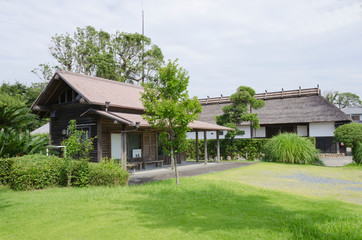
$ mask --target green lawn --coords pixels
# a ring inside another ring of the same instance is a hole
[[[181,186],[175,187],[173,180],[152,183],[140,186],[112,188],[101,187],[83,188],[56,188],[38,191],[24,192],[15,192],[5,187],[0,188],[0,239],[269,239],[362,239],[362,205],[342,201],[330,196],[321,198],[312,194],[294,193],[285,189],[277,190],[269,190],[267,185],[263,187],[250,185],[247,180],[237,177],[244,175],[251,178],[257,178],[259,171],[266,171],[278,167],[304,170],[309,167],[262,163],[261,164],[208,175],[181,179]],[[311,167],[311,172],[322,172],[323,177],[330,170],[334,175],[348,171],[358,174],[358,169]]]

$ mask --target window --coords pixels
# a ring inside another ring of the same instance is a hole
[[[140,133],[131,133],[133,134],[128,134],[127,139],[127,151],[128,159],[135,158],[141,158],[142,156],[142,150],[141,153],[138,151],[142,149],[142,134]]]
[[[360,121],[360,116],[358,115],[352,115],[352,120],[356,121]]]

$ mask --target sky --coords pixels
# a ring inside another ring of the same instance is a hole
[[[208,97],[226,96],[235,92],[238,86],[250,86],[258,93],[294,89],[320,86],[322,93],[333,90],[354,93],[362,97],[362,0],[255,0],[251,1],[241,0],[225,0],[221,1],[205,0],[49,0],[0,0],[0,82],[14,83],[16,81],[29,85],[40,80],[30,71],[42,63],[54,63],[49,51],[51,37],[56,34],[73,33],[77,27],[84,27],[88,25],[113,33],[120,31],[133,33],[142,31],[142,8],[145,15],[145,35],[151,38],[152,42],[160,47],[166,59],[179,59],[179,64],[188,71],[190,76],[189,95],[201,98]]]

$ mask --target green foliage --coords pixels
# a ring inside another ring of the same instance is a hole
[[[13,107],[18,106],[26,106],[28,109],[36,99],[41,92],[45,86],[45,83],[32,83],[30,87],[28,87],[20,82],[16,82],[13,84],[3,82],[1,86],[0,87],[0,102],[5,103],[9,106]]]
[[[70,119],[68,131],[69,129],[69,138],[65,139],[63,143],[66,147],[66,153],[67,157],[75,159],[84,159],[88,158],[90,153],[94,148],[93,142],[96,137],[94,138],[90,138],[88,137],[88,133],[83,131],[84,130],[77,130],[76,127],[76,120],[71,120]]]
[[[355,94],[348,92],[340,93],[337,91],[330,91],[325,94],[325,98],[330,102],[335,105],[339,108],[343,108],[351,106],[358,106],[362,105],[362,101],[361,101],[359,96]]]
[[[235,139],[231,142],[230,139],[220,139],[220,153],[221,157],[225,160],[229,158],[232,159],[236,159],[241,158],[252,161],[253,160],[262,158],[262,151],[263,147],[268,140],[269,139]],[[216,150],[217,146],[217,141],[213,139],[209,139],[207,142],[208,157],[215,159],[217,154]],[[196,159],[195,140],[188,140],[188,146],[186,150],[186,158]],[[204,157],[204,141],[199,139],[199,155],[201,159]]]
[[[362,124],[356,123],[350,123],[338,127],[334,132],[334,136],[339,142],[343,142],[347,147],[353,147],[354,144],[359,141],[362,141]]]
[[[37,116],[31,113],[29,113],[29,109],[23,106],[10,106],[6,103],[0,102],[0,129],[9,128],[20,130],[23,130],[28,129],[33,125],[37,118]]]
[[[265,145],[263,150],[265,155],[263,160],[268,161],[286,163],[301,164],[305,164],[324,165],[319,159],[317,155],[317,151],[315,147],[311,141],[298,135],[294,133],[282,133],[270,139]]]
[[[66,70],[85,74],[125,82],[142,81],[153,81],[156,72],[163,62],[163,54],[159,47],[152,44],[150,38],[137,33],[132,34],[118,31],[114,34],[110,34],[102,30],[98,31],[89,25],[84,28],[77,28],[72,37],[69,33],[61,34],[57,34],[51,38],[51,43],[50,52],[59,65],[57,66],[51,66],[48,64],[40,64],[38,68],[34,69],[33,72],[43,79],[48,79],[56,68],[60,68]]]
[[[259,123],[259,119],[257,118],[257,114],[249,112],[249,107],[253,109],[259,109],[263,107],[265,103],[264,101],[260,100],[254,98],[255,92],[252,88],[244,86],[240,86],[235,93],[230,96],[231,104],[223,107],[223,115],[216,116],[216,120],[217,124],[229,127],[235,129],[234,131],[229,131],[225,138],[230,138],[233,140],[236,136],[244,134],[244,131],[237,129],[236,125],[240,125],[243,122],[250,122],[252,127],[256,129],[260,127]]]
[[[82,160],[64,159],[53,156],[38,155],[28,155],[21,157],[10,158],[4,159],[0,159],[0,184],[9,184],[13,190],[25,190],[40,189],[52,186],[66,186],[85,187],[91,185],[115,186],[119,185],[123,186],[127,185],[129,176],[128,172],[112,161],[104,161],[100,163],[90,163],[86,160]]]
[[[0,130],[0,157],[10,157],[19,156],[27,154],[41,153],[45,153],[46,147],[49,141],[48,136],[43,134],[39,135],[34,135],[32,136],[28,130],[24,132],[20,132],[10,128],[4,128]]]
[[[152,82],[145,84],[141,99],[145,108],[145,113],[143,116],[152,127],[166,131],[160,135],[161,140],[166,143],[165,146],[164,151],[171,155],[172,155],[171,151],[175,150],[175,152],[184,152],[186,145],[186,133],[188,129],[188,124],[192,122],[198,118],[198,115],[201,111],[201,106],[196,97],[190,99],[187,90],[189,79],[188,72],[178,65],[177,60],[173,62],[169,61],[168,65],[159,69],[158,84]]]
[[[89,168],[89,185],[96,186],[119,186],[119,185],[123,186],[127,185],[129,178],[129,173],[125,170],[120,167],[120,165],[115,162],[111,159],[104,159],[99,163],[90,163]]]
[[[14,158],[9,180],[10,186],[13,190],[23,190],[40,189],[48,187],[57,185],[60,177],[60,168],[63,163],[63,159],[56,157],[52,156],[38,155],[29,155],[22,157]]]
[[[14,163],[14,159],[10,158],[0,158],[0,184],[2,184],[4,185],[9,183],[10,178],[10,174]]]
[[[354,145],[352,151],[353,157],[353,161],[357,164],[361,164],[362,162],[362,141],[360,141],[355,144]]]

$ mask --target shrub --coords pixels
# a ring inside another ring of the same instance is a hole
[[[314,145],[306,138],[301,137],[294,133],[282,133],[270,139],[265,145],[263,150],[265,155],[264,158],[265,161],[281,162],[286,163],[323,165],[319,159],[317,155],[317,151]]]
[[[0,159],[0,183],[4,185],[9,183],[10,175],[12,168],[12,167],[14,163],[14,159],[10,158],[6,158],[8,159]]]
[[[356,123],[350,123],[338,127],[334,132],[334,135],[336,139],[340,142],[342,142],[348,147],[353,147],[353,144],[358,142],[361,141],[362,141],[362,124]]]
[[[220,139],[220,154],[225,160],[229,155],[233,159],[238,158],[236,157],[241,157],[245,159],[250,160],[260,159],[262,156],[262,149],[265,144],[269,139],[235,139],[232,141],[229,139]],[[212,158],[216,158],[216,149],[217,141],[213,139],[209,139],[211,140],[207,140],[208,156]],[[196,152],[195,145],[195,140],[189,140],[188,145],[186,152],[187,157],[194,159],[196,158],[195,153]],[[202,159],[204,155],[204,147],[203,140],[199,140],[199,155]]]
[[[102,162],[98,163],[90,163],[89,166],[89,184],[94,186],[98,186],[102,185],[107,186],[116,186],[120,185],[123,186],[127,185],[129,178],[129,173],[125,170],[120,167],[121,166],[117,164],[112,160],[103,160]]]
[[[4,128],[0,130],[0,157],[13,157],[21,155],[39,153],[45,153],[45,149],[48,144],[48,139],[47,135],[34,135],[33,137],[27,129],[25,132],[20,132],[14,129],[10,128]]]
[[[354,145],[352,152],[353,156],[353,161],[358,164],[361,164],[362,162],[362,141],[360,141],[355,144]]]
[[[14,161],[10,175],[9,183],[11,188],[15,190],[23,190],[40,189],[51,186],[57,185],[59,181],[60,175],[60,169],[63,163],[63,159],[56,157],[52,156],[36,155],[28,155],[23,157],[14,158]]]

